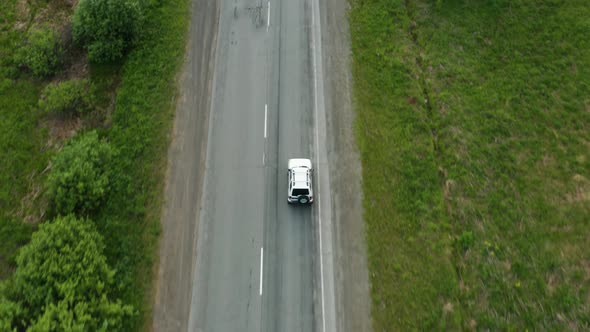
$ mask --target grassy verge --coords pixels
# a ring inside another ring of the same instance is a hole
[[[20,244],[28,242],[33,227],[17,218],[24,216],[26,210],[30,210],[35,199],[35,182],[39,179],[41,171],[47,166],[47,154],[42,151],[43,144],[42,135],[37,129],[37,118],[34,106],[37,101],[38,86],[34,84],[26,82],[11,83],[0,92],[0,153],[2,157],[0,161],[0,197],[0,278],[7,277],[12,268],[14,256]]]
[[[114,192],[110,197],[106,207],[98,217],[97,224],[105,237],[109,262],[118,272],[118,277],[123,283],[120,292],[124,301],[139,308],[139,315],[128,323],[126,330],[137,330],[143,327],[151,312],[149,305],[152,285],[152,266],[157,255],[156,246],[160,227],[159,223],[164,175],[169,137],[174,112],[176,87],[176,74],[182,62],[188,22],[189,1],[184,0],[168,0],[150,11],[147,26],[136,49],[131,53],[122,69],[121,83],[117,93],[117,100],[112,120],[112,127],[106,132],[112,144],[119,152],[115,167],[116,178]]]
[[[364,172],[365,210],[373,304],[374,330],[440,329],[545,330],[585,330],[590,325],[590,253],[586,247],[590,220],[590,45],[586,37],[590,32],[590,7],[585,1],[486,1],[475,4],[469,1],[352,1],[351,22],[358,129]]]
[[[39,114],[35,110],[41,85],[37,82],[13,79],[16,74],[10,61],[15,44],[22,38],[23,34],[12,29],[17,17],[16,12],[16,1],[7,0],[0,2],[0,280],[8,277],[14,268],[14,258],[17,250],[23,243],[27,243],[33,230],[33,225],[22,222],[22,217],[30,213],[39,213],[34,208],[40,174],[47,164],[48,155],[44,150],[44,136],[43,131],[38,129]]]

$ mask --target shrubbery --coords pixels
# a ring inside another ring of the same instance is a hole
[[[75,41],[83,46],[88,51],[89,61],[97,63],[106,63],[116,61],[122,58],[129,49],[133,43],[141,25],[142,17],[140,3],[136,0],[81,0],[75,12],[73,20],[73,36]]]
[[[64,115],[71,115],[77,113],[84,113],[91,110],[93,102],[93,93],[92,88],[88,80],[71,80],[59,83],[47,85],[42,94],[39,104],[40,109],[45,112],[57,113]]]
[[[115,153],[108,142],[99,139],[96,132],[92,131],[75,140],[63,148],[53,159],[53,166],[48,178],[48,194],[54,204],[55,213],[65,215],[73,212],[80,213],[87,213],[96,209],[105,198],[110,188],[110,163]]]
[[[77,219],[71,215],[41,225],[39,230],[33,235],[31,242],[22,248],[17,258],[17,269],[8,287],[0,292],[0,327],[4,330],[15,329],[33,331],[116,331],[121,329],[122,320],[134,313],[132,307],[114,299],[109,292],[113,288],[115,271],[108,266],[104,252],[103,240],[91,221]]]
[[[54,74],[58,69],[61,63],[64,52],[58,37],[54,31],[50,29],[32,30],[26,44],[16,53],[16,62],[20,65],[28,68],[36,77],[45,77]]]
[[[0,282],[0,331],[12,331],[16,329],[12,326],[17,317],[22,317],[22,310],[19,304],[12,301],[7,297],[9,290],[10,281],[6,282]]]

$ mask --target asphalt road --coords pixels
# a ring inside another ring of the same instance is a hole
[[[220,2],[212,98],[208,128],[204,181],[200,204],[196,263],[194,267],[188,325],[188,331],[299,331],[330,330],[333,325],[333,290],[331,269],[330,208],[329,182],[324,151],[325,129],[322,92],[319,33],[317,1],[273,0],[224,0]],[[287,160],[294,157],[311,158],[316,166],[316,202],[313,207],[289,206],[286,201],[287,183]]]
[[[270,3],[217,0],[192,0],[191,24],[184,67],[181,73],[173,135],[169,153],[157,279],[155,284],[152,331],[243,330],[286,331],[292,330],[339,331],[370,331],[370,302],[361,203],[361,167],[353,131],[354,114],[351,104],[350,48],[346,14],[347,0],[275,0]],[[316,204],[313,208],[289,209],[284,201],[286,158],[310,156],[316,167]],[[264,100],[266,124],[261,128],[262,105]],[[223,187],[235,186],[237,193]],[[237,206],[237,199],[248,203]],[[244,193],[245,185],[254,186]],[[213,163],[222,167],[212,170]],[[264,160],[258,160],[262,151]]]

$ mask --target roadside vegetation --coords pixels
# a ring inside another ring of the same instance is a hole
[[[590,37],[590,5],[584,0],[495,1],[353,0],[350,15],[358,136],[363,166],[364,206],[371,282],[373,327],[376,331],[427,330],[590,330],[590,252],[587,245],[590,232]]]
[[[56,330],[135,331],[145,329],[150,320],[151,306],[152,269],[156,258],[164,171],[175,102],[176,74],[182,60],[188,21],[189,1],[183,0],[141,1],[69,0],[24,2],[13,0],[0,0],[0,178],[0,330]]]

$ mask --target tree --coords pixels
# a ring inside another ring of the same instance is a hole
[[[0,331],[16,331],[16,328],[12,327],[16,324],[16,319],[21,315],[22,311],[19,305],[8,298],[7,284],[4,282],[0,282]]]
[[[91,221],[78,219],[71,215],[58,218],[52,222],[42,224],[37,232],[33,234],[31,242],[22,248],[17,258],[17,267],[13,280],[13,292],[15,299],[22,311],[21,323],[31,331],[115,331],[120,329],[123,319],[133,314],[132,307],[112,298],[108,291],[113,288],[115,271],[108,266],[103,252],[104,246],[102,238]]]
[[[106,63],[116,61],[123,57],[132,45],[135,38],[139,31],[142,19],[141,7],[137,0],[81,0],[74,14],[73,21],[73,33],[74,41],[82,45],[88,51],[89,61],[99,63]]]
[[[83,113],[92,109],[93,99],[92,87],[88,80],[74,79],[55,84],[55,83],[48,84],[43,91],[42,97],[39,101],[39,106],[42,111],[47,112],[56,113],[64,115],[71,115],[77,113]]]
[[[110,165],[114,152],[109,143],[99,139],[96,131],[91,131],[64,147],[53,159],[53,166],[47,180],[47,191],[57,213],[64,215],[75,212],[80,213],[88,213],[100,206],[110,189]]]
[[[38,29],[31,32],[25,45],[17,52],[16,61],[22,66],[29,68],[34,75],[40,77],[44,77],[49,76],[55,73],[61,64],[64,51],[55,32],[50,29]]]

